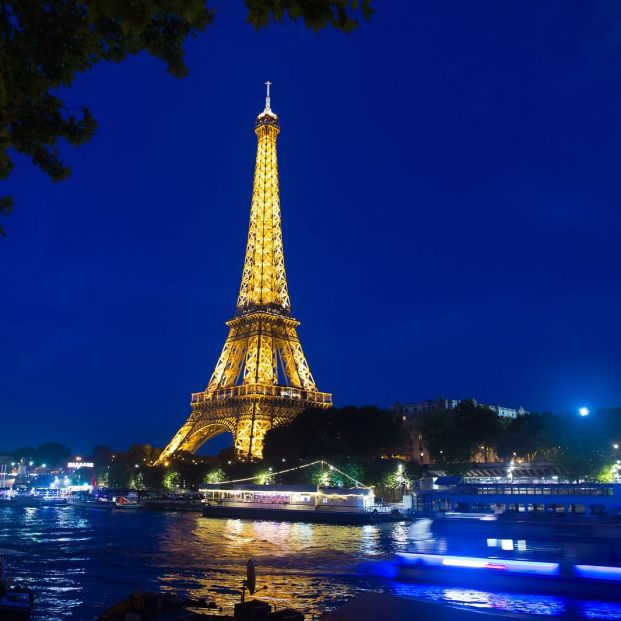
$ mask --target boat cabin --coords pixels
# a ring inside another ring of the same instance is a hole
[[[320,487],[304,485],[244,485],[232,483],[228,484],[205,484],[199,487],[206,504],[230,507],[261,508],[295,510],[312,510],[336,512],[362,512],[372,510],[375,502],[373,490],[365,488],[352,488]]]

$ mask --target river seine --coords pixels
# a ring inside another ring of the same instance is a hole
[[[277,607],[291,606],[305,612],[310,618],[336,606],[364,590],[387,591],[406,596],[462,604],[479,608],[531,613],[536,615],[612,619],[621,619],[621,605],[594,601],[571,601],[566,598],[538,595],[520,595],[426,585],[405,585],[378,577],[395,552],[407,548],[406,526],[398,523],[358,527],[208,519],[192,514],[139,511],[103,511],[70,507],[50,508],[5,508],[0,508],[0,546],[28,553],[26,558],[12,565],[12,573],[34,590],[36,598],[35,620],[92,620],[104,609],[137,589],[181,591],[193,596],[210,596],[227,611],[238,601],[247,558],[254,557],[257,567],[257,587],[267,587],[259,596]]]

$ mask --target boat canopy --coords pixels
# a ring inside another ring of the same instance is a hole
[[[237,483],[225,483],[221,484],[203,484],[199,486],[199,491],[234,491],[260,492],[267,493],[271,492],[284,493],[299,493],[314,494],[319,493],[323,495],[358,496],[367,496],[373,494],[372,489],[368,488],[323,487],[319,487],[311,485],[301,485],[297,484],[285,485],[268,485]]]

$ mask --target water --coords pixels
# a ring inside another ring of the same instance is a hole
[[[569,613],[582,618],[621,619],[621,605],[612,603],[573,601],[561,597],[502,593],[428,585],[397,583],[379,575],[388,574],[393,553],[407,547],[406,528],[403,524],[384,524],[359,527],[208,519],[192,514],[143,511],[127,512],[71,508],[5,508],[0,508],[0,547],[8,547],[28,553],[27,558],[12,566],[13,573],[35,591],[37,605],[33,620],[92,620],[106,607],[127,596],[135,589],[182,591],[196,597],[211,596],[229,612],[237,601],[247,559],[253,557],[257,562],[258,587],[267,586],[259,596],[277,607],[290,606],[317,615],[346,601],[361,591],[369,590],[394,592],[400,595],[494,610],[503,610],[558,617]]]

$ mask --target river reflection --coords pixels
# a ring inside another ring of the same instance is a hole
[[[168,588],[177,588],[178,575],[182,574],[193,580],[192,594],[203,596],[217,594],[217,601],[229,608],[239,599],[239,589],[245,575],[245,563],[248,558],[255,558],[258,574],[257,587],[266,589],[260,595],[276,606],[288,606],[317,614],[351,596],[356,589],[355,565],[361,559],[388,553],[388,547],[382,545],[382,530],[375,526],[356,527],[234,520],[196,519],[188,532],[186,521],[171,524],[161,537],[158,547],[163,558],[176,558],[176,566],[163,576],[162,581]],[[362,583],[372,583],[373,579],[358,579]],[[199,566],[201,571],[193,573]]]
[[[389,579],[392,554],[407,547],[407,529],[402,523],[356,527],[209,519],[197,515],[151,512],[112,512],[66,507],[62,508],[0,508],[0,547],[8,547],[29,553],[28,557],[14,568],[14,573],[35,590],[37,601],[34,621],[91,620],[105,608],[137,589],[182,591],[195,596],[211,596],[228,611],[238,601],[247,558],[256,560],[260,597],[278,607],[290,606],[317,615],[344,602],[363,590],[390,591],[405,597],[414,597],[486,609],[525,612],[548,616],[570,614],[584,618],[621,619],[620,605],[597,602],[573,602],[563,598],[538,595],[521,595],[425,585],[395,583]],[[362,571],[362,566],[373,567],[372,571]]]

